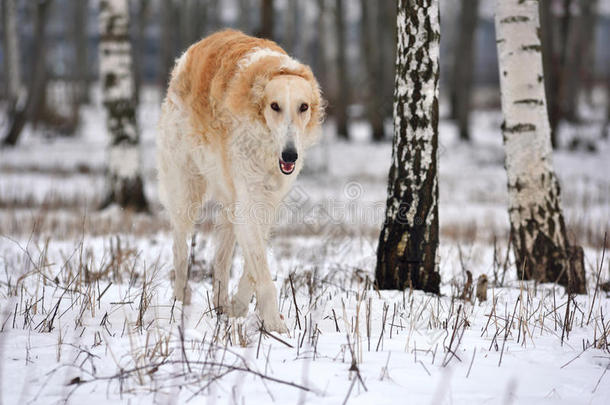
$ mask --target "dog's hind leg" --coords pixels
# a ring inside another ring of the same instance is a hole
[[[218,313],[225,313],[229,311],[228,286],[230,271],[236,240],[231,222],[225,217],[223,213],[218,214],[218,223],[215,228],[215,233],[217,236],[217,243],[213,266],[213,293],[214,305]]]
[[[188,248],[187,239],[192,235],[192,230],[174,227],[173,232],[173,258],[175,275],[174,286],[174,295],[177,300],[181,301],[185,304],[190,304],[191,298],[191,290],[188,284]]]
[[[174,284],[174,295],[176,299],[186,304],[190,304],[191,291],[187,284],[188,280],[188,243],[193,231],[197,213],[202,204],[202,197],[205,190],[205,185],[203,181],[189,181],[184,168],[173,164],[160,166],[159,177],[160,186],[164,189],[163,202],[169,213],[173,239],[173,259],[175,279]]]

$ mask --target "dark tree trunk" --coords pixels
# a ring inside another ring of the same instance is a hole
[[[174,64],[175,51],[174,46],[175,42],[176,22],[176,11],[173,0],[165,0],[161,2],[161,27],[160,50],[160,84],[161,88],[166,88],[169,82],[171,70]]]
[[[323,89],[329,90],[328,76],[329,68],[330,68],[327,56],[327,47],[325,42],[327,39],[326,17],[327,9],[325,0],[317,0],[318,11],[317,30],[316,34],[317,52],[314,53],[314,60],[317,67],[317,77]],[[327,108],[327,113],[330,111]]]
[[[475,35],[478,17],[478,6],[479,0],[462,0],[460,19],[458,25],[458,36],[457,47],[453,63],[452,85],[451,86],[450,103],[452,111],[450,116],[457,121],[460,139],[464,141],[470,141],[470,114],[472,102],[472,92],[475,55]]]
[[[135,45],[132,50],[133,58],[134,82],[135,84],[134,93],[134,97],[136,104],[139,104],[144,73],[143,69],[146,52],[146,27],[148,22],[149,12],[150,0],[138,0],[136,31],[134,41]]]
[[[16,0],[2,0],[1,4],[2,10],[2,35],[4,74],[4,81],[6,94],[6,98],[8,103],[8,119],[12,120],[16,110],[20,94],[22,91],[22,83],[20,59],[19,37],[17,17],[17,9]]]
[[[259,36],[262,38],[273,39],[274,23],[274,11],[273,0],[262,0],[261,9],[261,26]]]
[[[106,111],[106,121],[110,139],[110,148],[108,156],[107,189],[106,197],[102,204],[102,209],[114,203],[122,207],[145,212],[148,208],[144,193],[140,164],[139,147],[139,134],[136,119],[136,106],[134,100],[134,93],[131,44],[129,40],[129,24],[127,0],[100,0],[100,42],[99,49],[100,79],[102,86],[103,101]]]
[[[539,11],[541,38],[543,65],[545,93],[547,97],[547,109],[550,127],[550,133],[552,148],[557,148],[556,130],[559,118],[558,90],[559,76],[559,71],[557,54],[556,49],[554,26],[557,21],[553,14],[551,9],[552,1],[539,1]]]
[[[383,115],[382,102],[383,93],[380,91],[383,85],[379,62],[380,56],[379,41],[376,34],[379,32],[373,28],[376,21],[375,13],[381,5],[372,3],[368,0],[361,0],[362,19],[361,24],[362,29],[361,38],[362,59],[364,59],[366,69],[365,92],[366,106],[368,119],[372,129],[372,139],[375,141],[382,141],[384,137]]]
[[[496,30],[504,122],[502,128],[505,150],[505,165],[508,179],[509,213],[518,277],[543,282],[557,282],[567,287],[569,293],[586,293],[586,287],[582,248],[569,245],[562,211],[560,205],[560,188],[552,166],[552,152],[544,89],[541,49],[538,31],[539,15],[537,2],[518,0],[497,0]]]
[[[396,16],[396,2],[387,0],[379,2],[377,29],[379,34],[380,42],[379,46],[380,50],[379,55],[379,69],[381,73],[381,85],[379,90],[381,95],[381,104],[382,116],[384,119],[392,117],[393,111],[393,97],[395,70],[396,50],[397,41],[396,26],[397,17]]]
[[[586,65],[591,62],[588,56],[594,45],[595,10],[596,4],[596,0],[588,0],[582,2],[580,6],[580,16],[573,18],[573,22],[570,27],[570,33],[568,41],[568,47],[570,54],[567,61],[564,94],[562,98],[564,102],[563,116],[569,121],[577,123],[580,119],[578,112],[578,108],[583,80],[587,73],[592,67]]]
[[[296,54],[296,46],[298,27],[300,18],[298,10],[299,10],[299,3],[295,0],[288,0],[286,6],[283,18],[284,24],[283,30],[282,47],[287,53],[293,56],[298,57]]]
[[[37,2],[35,14],[35,25],[33,61],[33,70],[27,92],[27,99],[23,108],[17,110],[14,115],[8,131],[3,140],[3,146],[15,146],[20,135],[27,121],[36,118],[45,100],[46,86],[46,63],[47,47],[45,30],[48,21],[49,11],[52,0],[42,0]]]
[[[246,33],[251,33],[250,18],[250,7],[249,0],[239,0],[238,4],[239,4],[238,28],[239,29]]]
[[[610,135],[610,72],[606,72],[606,119],[604,125],[602,129],[602,139],[608,139],[608,135]]]
[[[87,52],[88,48],[88,22],[89,0],[73,0],[74,16],[74,31],[75,67],[76,97],[75,101],[77,105],[87,104],[90,102],[89,91],[89,81],[88,56]]]
[[[391,166],[389,174],[385,221],[380,235],[377,253],[376,282],[379,289],[398,289],[413,288],[436,293],[440,293],[440,276],[438,270],[439,224],[438,217],[438,176],[437,172],[438,124],[439,45],[440,41],[438,0],[399,0],[397,26],[398,42],[394,99],[394,116],[395,124]]]
[[[570,51],[569,44],[569,36],[572,17],[570,11],[572,0],[562,0],[563,14],[560,18],[552,13],[552,1],[539,1],[539,15],[541,38],[543,50],[543,61],[545,80],[545,90],[547,98],[547,109],[551,132],[551,144],[554,149],[558,147],[557,130],[558,124],[564,117],[564,104],[565,82],[567,75],[567,69],[568,55]]]
[[[340,138],[349,139],[348,127],[347,106],[349,103],[349,94],[346,61],[346,45],[345,36],[344,15],[343,0],[335,0],[335,20],[337,43],[337,79],[338,89],[334,109],[337,126],[337,133]]]

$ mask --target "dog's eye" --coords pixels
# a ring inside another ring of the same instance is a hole
[[[274,102],[270,104],[271,109],[277,112],[281,111],[280,110],[280,109],[279,105],[275,102]]]
[[[303,102],[300,106],[299,110],[300,112],[304,112],[308,110],[309,107],[308,104],[304,103]]]

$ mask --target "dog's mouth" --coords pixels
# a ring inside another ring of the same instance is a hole
[[[279,165],[281,172],[285,175],[291,175],[295,168],[295,162],[287,162],[283,161],[280,157],[279,161]]]

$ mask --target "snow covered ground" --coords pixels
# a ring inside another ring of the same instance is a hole
[[[589,294],[569,300],[561,287],[518,282],[507,248],[506,190],[498,112],[477,112],[474,117],[474,144],[458,143],[454,126],[441,122],[440,196],[442,296],[438,297],[417,291],[375,291],[370,282],[374,275],[376,241],[383,216],[391,144],[369,145],[364,124],[354,123],[355,141],[349,144],[333,140],[331,122],[322,145],[310,153],[310,165],[289,196],[268,255],[280,295],[280,307],[290,330],[290,336],[265,335],[260,332],[253,302],[248,318],[235,320],[218,317],[212,309],[210,266],[213,250],[209,219],[202,219],[192,264],[193,304],[185,309],[171,300],[171,249],[167,220],[158,203],[154,178],[154,130],[159,102],[157,94],[147,92],[140,113],[147,195],[152,202],[153,215],[126,214],[115,208],[98,213],[95,208],[101,197],[106,139],[102,118],[96,108],[88,108],[79,138],[49,140],[27,132],[19,148],[0,151],[0,403],[196,403],[429,404],[606,404],[610,399],[610,335],[610,300],[606,292],[596,291],[598,270],[603,283],[610,278],[608,253],[602,264],[603,237],[610,224],[610,145],[599,143],[597,152],[558,152],[555,156],[569,233],[585,247]],[[490,281],[487,301],[470,303],[457,298],[462,292],[467,269],[476,277],[485,273]],[[237,254],[232,279],[234,285],[244,263]]]

